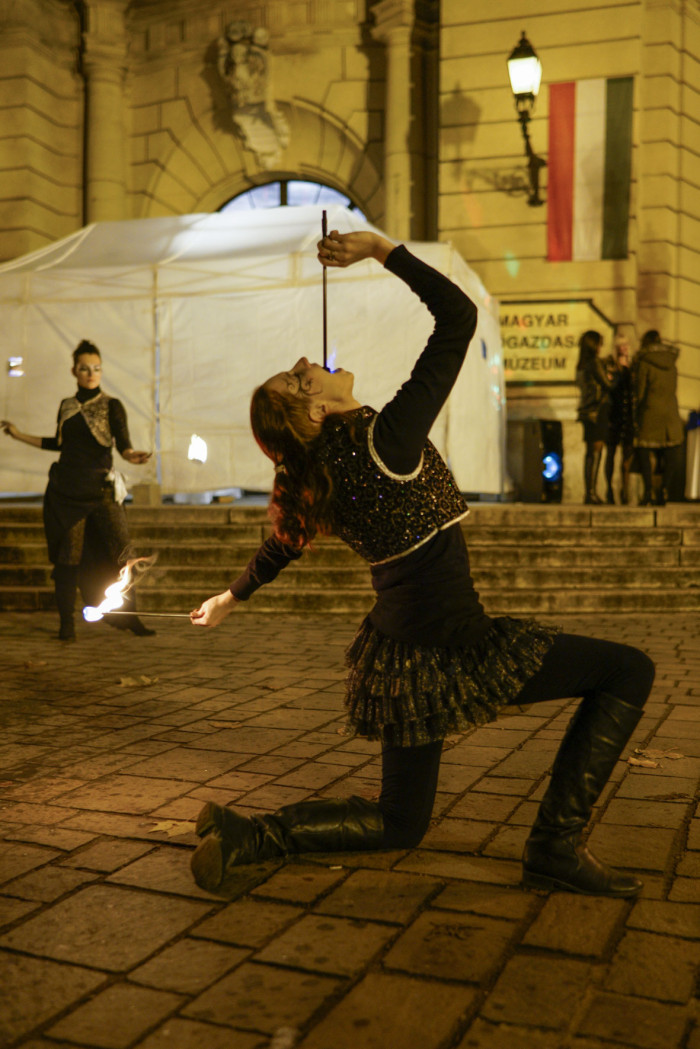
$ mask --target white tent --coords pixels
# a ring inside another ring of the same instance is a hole
[[[53,435],[58,401],[74,392],[70,354],[81,339],[87,338],[102,349],[105,391],[120,398],[127,409],[133,446],[157,451],[148,467],[133,467],[116,458],[130,485],[159,479],[164,492],[198,492],[233,488],[269,491],[272,469],[251,437],[248,419],[249,398],[255,386],[303,355],[322,361],[322,276],[315,252],[322,222],[319,206],[225,214],[202,214],[93,224],[46,248],[0,266],[0,295],[5,363],[0,377],[2,414],[27,433]],[[328,361],[355,373],[355,396],[379,409],[404,381],[432,329],[432,317],[405,285],[370,259],[347,269],[328,272]],[[441,243],[413,243],[408,248],[463,287],[479,307],[479,324],[466,364],[432,435],[464,491],[488,494],[502,493],[505,400],[499,324],[495,303],[452,245]],[[28,493],[42,491],[51,456],[4,437],[0,446],[0,492]],[[370,228],[349,210],[328,208],[328,228],[346,231]],[[204,439],[209,452],[205,463],[187,459],[193,433]],[[22,358],[23,376],[11,375],[10,358]]]

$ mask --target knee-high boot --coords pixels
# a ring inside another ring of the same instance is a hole
[[[346,799],[325,799],[288,805],[269,815],[245,817],[230,808],[207,803],[200,812],[195,831],[203,839],[192,857],[191,867],[197,885],[212,892],[222,881],[228,869],[234,866],[262,861],[291,853],[312,852],[361,851],[381,848],[383,836],[383,819],[377,804],[353,795]]]
[[[641,709],[610,694],[602,694],[582,701],[568,728],[554,762],[551,779],[523,853],[523,885],[532,888],[556,889],[581,893],[621,897],[635,896],[643,885],[638,879],[614,870],[596,858],[581,842],[581,835],[590,817],[593,806],[609,778],[623,748],[641,717]]]
[[[74,612],[78,578],[78,566],[57,564],[53,568],[53,574],[56,602],[59,613],[60,620],[59,639],[66,641],[75,641]]]
[[[598,475],[602,456],[602,450],[586,451],[584,466],[585,504],[591,504],[600,505],[602,502],[596,491]]]

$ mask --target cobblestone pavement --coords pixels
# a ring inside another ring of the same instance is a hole
[[[700,1049],[696,980],[700,955],[700,820],[695,806],[700,763],[700,630],[696,616],[565,617],[565,628],[640,645],[657,661],[657,679],[643,719],[596,809],[591,843],[605,860],[639,871],[646,885],[637,902],[530,892],[521,889],[519,855],[555,750],[574,705],[571,701],[543,704],[448,741],[431,829],[419,848],[406,852],[300,857],[237,869],[219,896],[197,889],[189,871],[194,819],[204,799],[235,800],[246,811],[267,810],[316,795],[377,794],[379,771],[377,746],[342,737],[343,649],[356,625],[344,617],[235,615],[215,631],[194,630],[186,621],[162,620],[156,637],[143,639],[81,622],[77,646],[58,643],[54,614],[0,615],[2,682],[0,761],[0,1045],[25,1049],[361,1049]],[[658,768],[628,765],[634,746],[659,750]]]

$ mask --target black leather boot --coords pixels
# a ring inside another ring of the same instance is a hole
[[[635,896],[643,886],[638,879],[614,870],[595,857],[581,842],[581,835],[590,817],[592,808],[608,779],[623,748],[641,717],[642,709],[609,694],[602,694],[582,701],[567,730],[555,760],[551,779],[523,853],[523,886],[530,888],[569,891],[586,894],[624,897]]]
[[[59,613],[60,623],[58,638],[63,641],[72,642],[76,640],[74,617],[75,602],[78,578],[78,570],[77,566],[58,564],[54,566],[53,573],[56,602]]]
[[[211,892],[219,886],[229,868],[294,853],[310,852],[361,851],[381,848],[384,830],[381,812],[376,803],[355,796],[345,799],[325,799],[288,805],[269,815],[245,817],[230,808],[208,803],[201,809],[195,831],[203,840],[191,859],[191,868],[197,885]]]
[[[601,505],[602,501],[596,491],[597,481],[602,455],[602,450],[586,451],[584,466],[585,504]]]

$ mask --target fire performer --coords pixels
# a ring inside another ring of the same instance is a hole
[[[333,233],[319,241],[319,261],[326,267],[344,267],[371,256],[410,287],[432,312],[436,326],[410,377],[379,413],[353,398],[353,375],[340,369],[331,374],[305,358],[263,384],[252,396],[251,417],[254,436],[276,467],[271,510],[275,530],[230,589],[205,601],[191,616],[194,625],[215,626],[263,583],[268,583],[318,535],[333,532],[369,562],[377,601],[348,649],[347,712],[350,732],[382,743],[382,785],[378,803],[359,797],[313,800],[285,806],[273,814],[245,817],[232,808],[206,803],[195,828],[202,840],[191,859],[197,884],[213,891],[231,867],[296,852],[410,848],[420,843],[431,818],[444,736],[485,723],[516,706],[573,696],[582,697],[556,757],[551,778],[523,853],[523,885],[618,897],[635,896],[642,882],[599,861],[581,839],[595,803],[638,721],[654,678],[654,665],[644,653],[625,645],[567,634],[533,622],[487,616],[473,586],[461,522],[469,511],[449,471],[426,436],[456,379],[476,327],[477,311],[470,299],[445,277],[376,233]]]
[[[106,583],[116,579],[120,565],[132,554],[123,503],[126,492],[123,479],[112,467],[112,448],[114,443],[125,461],[138,465],[146,463],[151,453],[133,450],[129,436],[126,412],[121,402],[101,391],[102,362],[99,348],[83,339],[74,351],[71,371],[77,382],[77,394],[61,401],[55,437],[40,437],[23,433],[8,419],[0,424],[6,434],[21,442],[50,451],[60,451],[59,459],[51,465],[43,507],[44,524],[60,620],[59,640],[75,642],[74,607],[78,583],[87,602],[97,603]],[[104,616],[105,620],[117,628],[130,630],[140,636],[153,634],[133,612],[133,597],[130,593],[131,615],[116,617]]]

